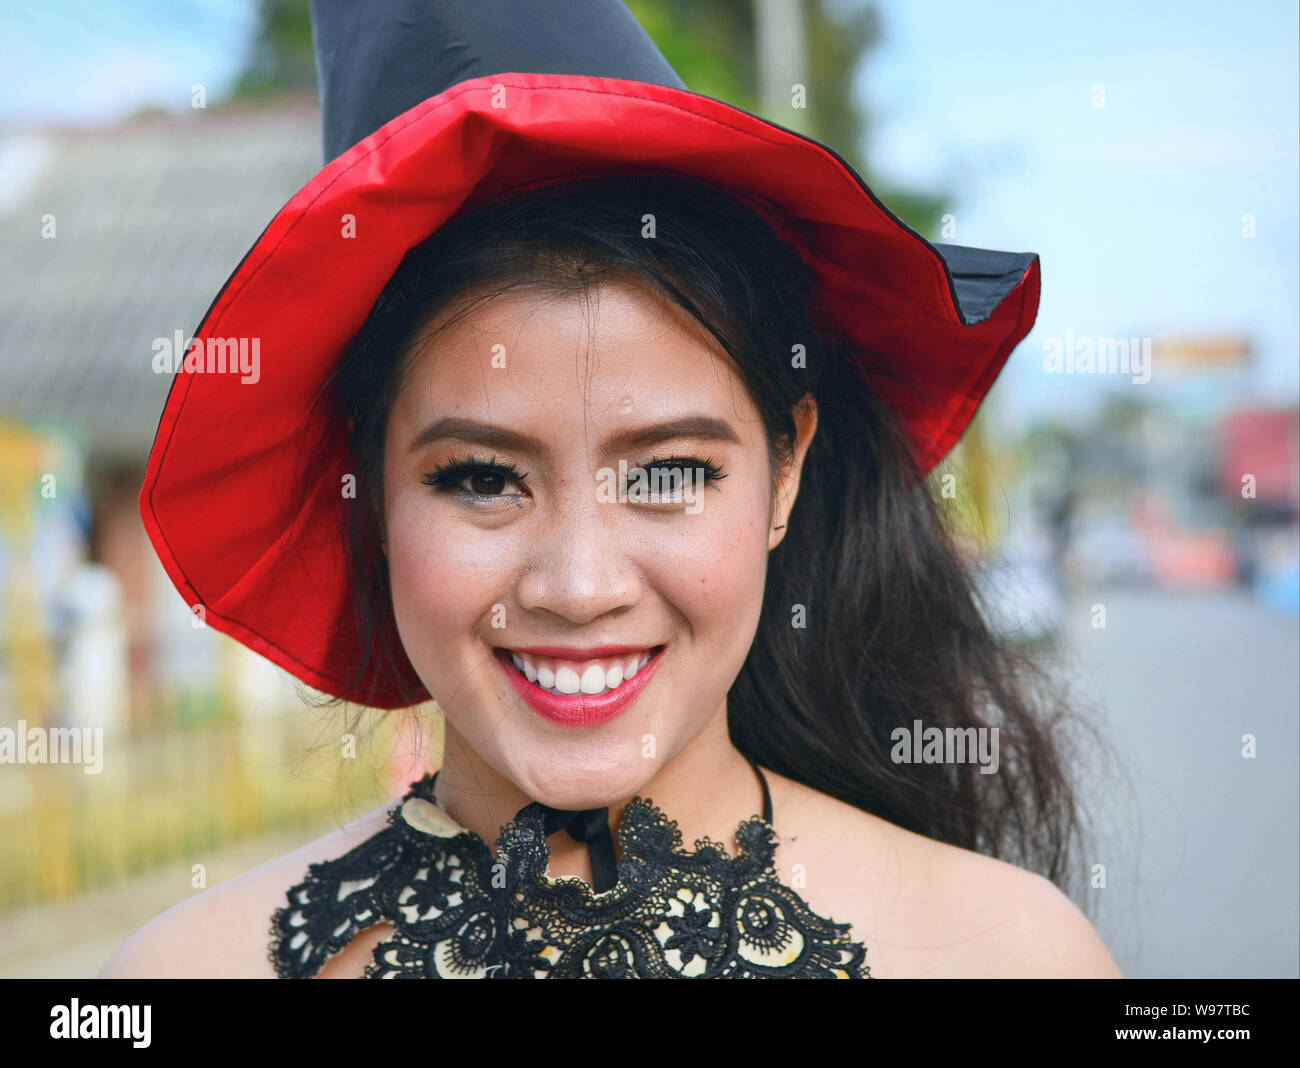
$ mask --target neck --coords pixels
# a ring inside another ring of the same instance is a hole
[[[681,831],[683,848],[690,850],[697,839],[707,837],[736,851],[734,832],[742,820],[762,813],[762,786],[750,763],[731,743],[726,727],[725,704],[721,714],[674,756],[661,765],[649,760],[650,777],[641,783],[630,783],[626,795],[593,801],[589,807],[608,807],[611,830],[615,835],[628,801],[638,795],[654,803]],[[445,728],[444,757],[436,785],[437,802],[451,817],[493,847],[502,827],[532,801],[550,803],[546,797],[532,798],[516,784],[483,761],[448,720]],[[549,838],[551,877],[577,876],[589,881],[591,877],[586,848],[561,831]]]

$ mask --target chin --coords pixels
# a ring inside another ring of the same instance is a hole
[[[630,755],[589,753],[581,757],[570,754],[534,754],[518,769],[505,769],[505,774],[533,800],[557,809],[576,810],[604,807],[623,802],[640,792],[661,767],[661,760],[643,758],[638,747]]]

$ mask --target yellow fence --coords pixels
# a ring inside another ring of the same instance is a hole
[[[219,719],[205,724],[152,730],[103,738],[102,771],[87,775],[85,764],[6,764],[0,777],[0,911],[75,894],[129,878],[158,865],[183,859],[199,865],[212,851],[265,832],[343,822],[391,797],[426,768],[436,767],[442,737],[436,705],[408,714],[313,709],[300,704],[250,723]]]

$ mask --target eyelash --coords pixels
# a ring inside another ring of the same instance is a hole
[[[473,476],[485,472],[502,476],[523,486],[529,472],[521,472],[512,462],[499,460],[495,455],[489,460],[471,455],[450,460],[422,476],[421,481],[432,488],[470,500],[481,501],[494,501],[507,499],[518,495],[496,494],[480,494],[464,488],[460,485]],[[727,477],[726,473],[709,458],[673,456],[663,458],[653,456],[631,469],[670,465],[691,468],[703,468],[705,485],[713,484]]]
[[[490,461],[473,456],[454,458],[423,475],[421,481],[430,487],[473,500],[492,500],[505,499],[505,494],[477,494],[460,486],[471,476],[484,472],[502,475],[522,485],[529,472],[520,472],[516,466],[508,461],[499,461],[494,454]]]

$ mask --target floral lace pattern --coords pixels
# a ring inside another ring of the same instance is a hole
[[[771,824],[755,816],[742,822],[737,831],[738,857],[706,838],[696,841],[694,852],[682,851],[680,830],[650,801],[637,797],[627,804],[616,834],[621,852],[616,886],[597,894],[582,879],[548,877],[549,853],[540,805],[527,805],[500,833],[495,858],[481,837],[455,824],[434,800],[431,775],[425,777],[390,811],[386,827],[339,858],[311,865],[272,918],[269,958],[280,978],[309,978],[362,931],[384,921],[394,926],[391,938],[376,945],[366,978],[870,978],[864,945],[849,940],[849,926],[822,918],[777,877],[773,861],[777,841]]]

